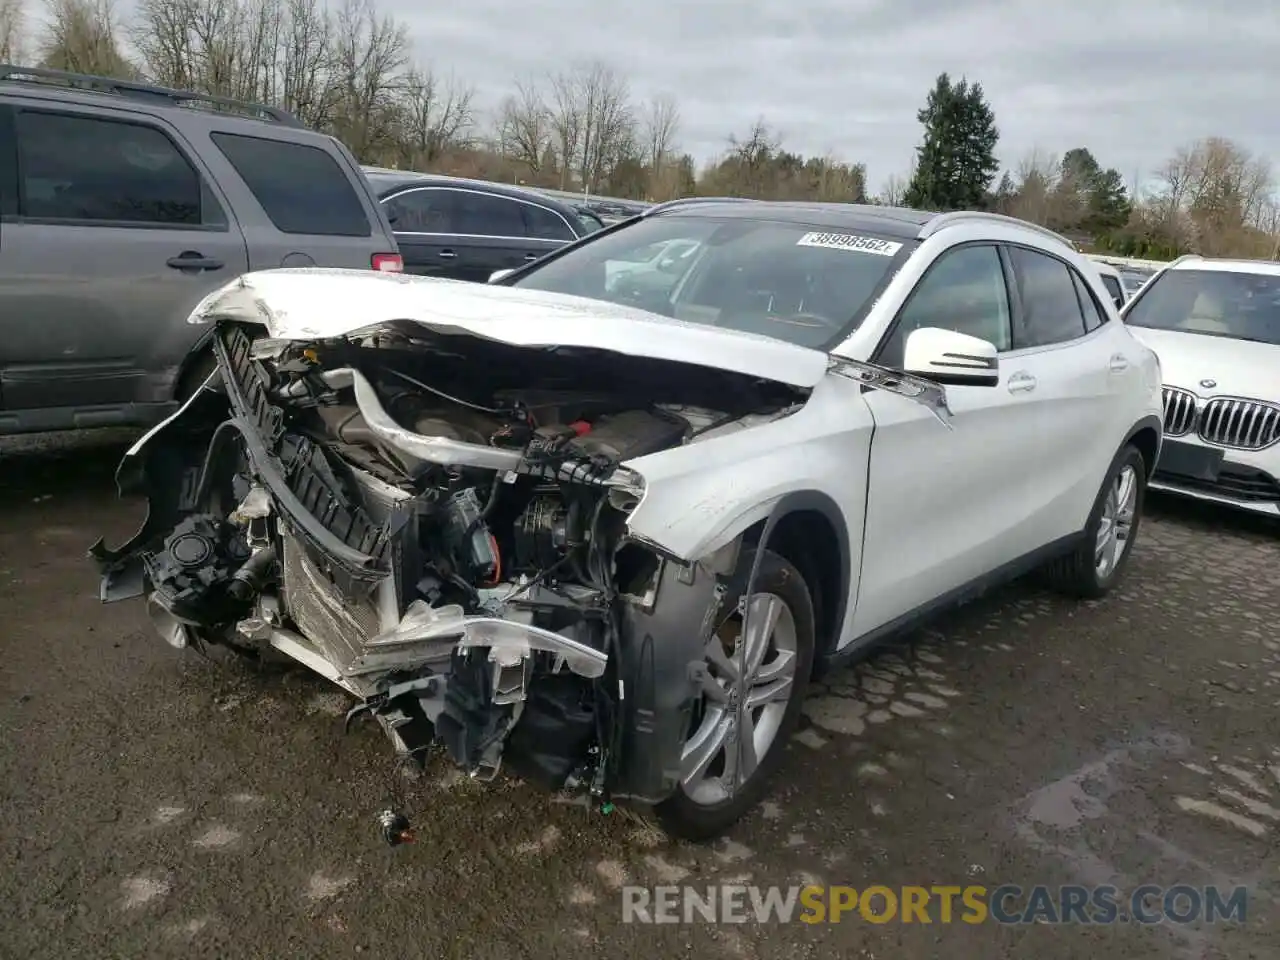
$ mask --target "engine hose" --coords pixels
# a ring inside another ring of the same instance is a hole
[[[590,533],[588,545],[587,564],[591,582],[612,598],[613,590],[606,559],[603,555],[602,539],[599,535],[600,518],[608,498],[601,497],[597,503],[590,521]]]
[[[261,589],[267,577],[277,560],[277,554],[275,546],[267,546],[250,557],[235,573],[228,587],[228,592],[236,601],[246,602],[252,599]]]
[[[215,458],[222,452],[220,447],[223,437],[226,432],[239,430],[238,424],[232,420],[228,420],[221,423],[215,430],[209,444],[204,461],[202,465],[193,502],[198,509],[204,506],[208,497],[212,483],[213,473],[212,469]]]
[[[585,584],[591,582],[591,578],[583,567],[582,549],[589,544],[581,525],[581,515],[585,509],[580,498],[574,497],[569,504],[566,520],[566,543],[568,560],[574,576]]]

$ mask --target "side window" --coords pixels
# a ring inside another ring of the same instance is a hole
[[[19,214],[30,218],[181,227],[226,226],[226,216],[194,167],[167,134],[153,126],[80,115],[20,110],[15,117],[21,180],[19,184]]]
[[[519,204],[524,220],[526,235],[533,238],[562,241],[573,241],[576,236],[561,216],[546,208],[532,204]]]
[[[277,229],[290,235],[369,237],[372,231],[367,214],[348,176],[329,153],[319,147],[293,142],[218,132],[213,132],[210,137],[235,169]]]
[[[382,202],[394,232],[407,233],[445,234],[454,232],[452,211],[457,192],[445,189],[415,189],[396,195]]]
[[[521,209],[523,204],[511,199],[491,194],[471,191],[456,191],[455,232],[459,234],[498,237],[524,237],[526,232]]]
[[[1023,312],[1024,340],[1020,347],[1046,346],[1066,342],[1081,336],[1085,333],[1085,323],[1070,271],[1066,264],[1050,256],[1023,247],[1011,247],[1010,252],[1016,274]]]
[[[1003,352],[1011,348],[1011,315],[1004,271],[996,248],[991,245],[971,245],[946,252],[928,269],[900,312],[894,329],[880,356],[880,364],[900,369],[903,360],[906,338],[912,331],[925,327],[949,329],[987,340]]]
[[[1073,269],[1070,273],[1075,286],[1077,295],[1083,316],[1085,329],[1088,332],[1096,329],[1104,323],[1104,315],[1088,285]]]
[[[1104,274],[1101,278],[1104,286],[1112,298],[1117,307],[1122,306],[1125,301],[1125,296],[1120,281],[1114,277]]]

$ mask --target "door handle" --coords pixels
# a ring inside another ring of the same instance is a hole
[[[1037,382],[1036,378],[1028,373],[1024,372],[1018,372],[1010,376],[1007,385],[1008,392],[1013,393],[1031,392],[1036,388]]]
[[[439,255],[441,259],[454,259],[458,256],[453,250],[445,249],[440,252]]]
[[[524,255],[524,262],[531,262],[536,260],[540,258],[539,254],[532,253]]]
[[[1109,370],[1113,373],[1119,373],[1127,370],[1130,364],[1128,359],[1125,355],[1117,353],[1110,358],[1109,365]]]
[[[221,269],[225,264],[222,260],[207,257],[196,251],[185,251],[177,256],[167,259],[166,264],[171,268],[182,270],[194,270],[209,271]]]

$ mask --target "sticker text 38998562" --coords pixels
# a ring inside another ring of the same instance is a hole
[[[803,235],[797,242],[797,246],[804,246],[843,250],[892,257],[902,248],[901,243],[874,238],[847,234],[820,232],[810,232]]]

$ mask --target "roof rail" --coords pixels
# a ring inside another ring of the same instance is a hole
[[[704,203],[729,202],[752,202],[752,198],[723,196],[717,197],[695,197],[679,198],[656,204],[642,211],[638,216],[648,216],[658,212],[674,208]]]
[[[1163,269],[1168,269],[1184,262],[1195,260],[1202,260],[1205,258],[1201,255],[1192,253],[1183,254],[1167,264]]]
[[[226,112],[235,112],[286,126],[304,128],[304,124],[291,113],[275,107],[189,91],[185,91],[144,83],[50,69],[0,64],[0,80],[86,90],[91,92],[111,94],[138,100],[162,101],[175,106]]]
[[[1155,260],[1126,257],[1106,252],[1090,253],[1089,256],[1093,259],[1108,263],[1119,269],[1142,270],[1159,270],[1169,265],[1169,260]]]
[[[1064,236],[1046,227],[1024,220],[999,214],[982,211],[953,211],[940,214],[927,222],[920,231],[919,238],[924,239],[945,228],[962,223],[976,221],[997,222],[1030,230],[1068,246],[1070,249],[1078,251],[1077,245]]]

